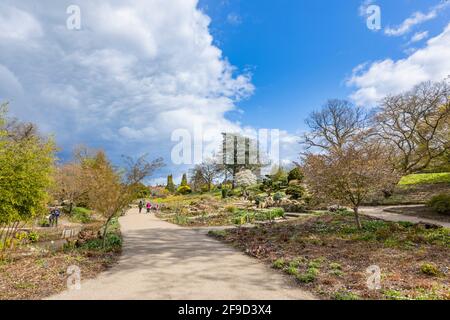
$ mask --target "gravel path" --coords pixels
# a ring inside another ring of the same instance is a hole
[[[361,213],[365,215],[370,216],[388,221],[398,222],[402,221],[414,223],[418,223],[422,222],[431,224],[438,225],[448,228],[450,228],[450,223],[441,221],[412,216],[389,212],[384,210],[391,208],[395,208],[395,206],[381,206],[379,207],[361,207]],[[401,206],[400,207],[404,208],[409,206]],[[413,207],[415,206],[410,206]]]
[[[128,300],[139,299],[185,299],[189,300],[238,299],[250,299],[254,300],[271,299],[277,300],[286,299],[315,299],[311,294],[301,289],[288,277],[220,242],[208,237],[205,229],[186,229],[162,221],[151,215],[138,214],[136,209],[131,209],[126,216],[119,218],[124,239],[123,253],[118,264],[95,279],[82,282],[81,290],[66,291],[49,299],[124,299]]]

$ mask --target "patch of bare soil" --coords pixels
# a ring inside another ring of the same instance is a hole
[[[363,230],[356,229],[351,214],[326,214],[290,222],[229,230],[216,233],[216,237],[244,251],[251,256],[264,261],[296,278],[299,285],[314,292],[317,296],[327,299],[450,299],[449,275],[450,257],[450,229],[431,229],[406,223],[394,223],[363,217]],[[381,270],[381,290],[370,290],[367,284],[370,274],[366,271],[369,266],[379,266]]]

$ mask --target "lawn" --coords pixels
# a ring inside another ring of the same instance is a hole
[[[214,232],[210,232],[212,236],[224,241],[258,259],[265,261],[273,267],[296,278],[299,286],[311,291],[322,299],[450,299],[449,275],[448,267],[450,263],[450,230],[445,228],[427,229],[423,226],[406,223],[386,222],[366,217],[363,218],[363,230],[359,230],[355,227],[352,215],[348,211],[335,214],[328,213],[283,223],[264,225],[252,228],[243,228]],[[366,284],[368,277],[367,268],[373,265],[379,266],[381,270],[381,290],[369,290]]]
[[[404,186],[412,185],[431,184],[446,183],[450,184],[450,173],[428,173],[424,174],[414,174],[406,176],[403,177],[399,183],[399,185]]]

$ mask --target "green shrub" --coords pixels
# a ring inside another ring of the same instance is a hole
[[[299,185],[290,185],[286,190],[286,194],[291,196],[292,199],[301,199],[305,194],[305,189],[303,186]]]
[[[177,193],[183,195],[189,194],[193,192],[192,191],[191,187],[187,185],[182,185],[184,186],[180,186],[177,190]]]
[[[221,191],[222,199],[224,199],[228,198],[229,194],[229,191],[231,191],[227,188],[222,188]]]
[[[297,274],[296,278],[301,282],[304,283],[310,283],[315,281],[320,272],[319,269],[309,267],[311,268],[308,268],[307,272],[301,274]]]
[[[299,182],[303,181],[304,175],[302,171],[299,167],[296,167],[289,172],[288,177],[288,182],[295,180]]]
[[[275,193],[273,196],[273,200],[276,201],[280,201],[286,196],[283,193],[279,192]]]
[[[434,197],[426,204],[431,208],[437,213],[441,214],[450,215],[450,195],[446,194],[442,194]]]
[[[38,242],[40,237],[38,233],[33,231],[29,232],[27,236],[28,240],[32,243],[34,243]]]
[[[438,276],[439,274],[440,273],[438,268],[433,264],[429,263],[423,263],[420,268],[421,272],[427,275],[432,276]]]
[[[91,222],[91,211],[85,208],[79,207],[74,207],[72,211],[72,215],[71,215],[70,219],[75,222],[87,223]]]
[[[349,291],[339,291],[334,294],[334,299],[337,300],[359,300],[360,298],[359,296]]]
[[[272,265],[273,265],[274,268],[279,269],[283,269],[286,263],[284,259],[282,258],[280,259],[278,259],[274,261]]]

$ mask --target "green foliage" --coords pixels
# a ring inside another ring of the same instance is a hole
[[[450,195],[446,194],[443,194],[433,197],[426,205],[433,209],[436,213],[441,214],[450,215]]]
[[[223,187],[222,186],[221,193],[222,199],[224,199],[228,198],[230,193],[230,189]]]
[[[28,233],[27,238],[31,243],[35,243],[38,242],[40,237],[38,233],[34,231],[32,231]]]
[[[91,211],[85,208],[79,207],[74,207],[72,210],[72,215],[70,218],[71,220],[75,222],[88,223],[92,221],[92,219],[91,215],[92,215]]]
[[[286,194],[291,196],[291,198],[296,199],[300,199],[304,197],[305,193],[306,192],[304,187],[296,184],[297,185],[289,185],[289,186],[286,190]]]
[[[427,275],[432,276],[437,276],[440,274],[439,270],[434,264],[430,263],[423,263],[420,268],[421,272]]]
[[[183,174],[181,184],[182,187],[187,186],[188,186],[188,184],[187,175],[185,174]]]
[[[303,173],[299,167],[296,167],[289,172],[288,177],[288,182],[294,181],[302,182],[304,178],[304,174]]]
[[[143,199],[147,198],[151,196],[151,193],[150,188],[141,183],[139,183],[135,191],[135,199]]]
[[[167,178],[167,182],[166,189],[167,190],[172,193],[175,192],[175,185],[173,181],[173,175],[169,175]]]
[[[281,201],[285,196],[285,194],[281,192],[278,192],[273,195],[273,200],[276,201]]]
[[[360,300],[360,297],[357,295],[349,291],[339,291],[334,294],[334,299],[337,300]]]
[[[285,267],[286,263],[286,261],[282,258],[275,260],[272,265],[275,269],[283,269]]]
[[[184,185],[180,186],[177,190],[177,193],[182,195],[186,195],[192,193],[192,191],[190,187],[191,186],[185,185],[183,186]]]
[[[402,186],[411,185],[429,184],[446,183],[450,183],[450,172],[445,172],[447,173],[431,173],[417,174],[413,174],[406,176],[402,177],[402,178],[399,183],[399,185],[404,185]]]
[[[45,205],[49,198],[47,191],[52,183],[52,175],[54,167],[55,155],[55,144],[53,139],[45,139],[36,135],[32,135],[25,138],[17,139],[12,139],[7,131],[5,126],[7,122],[6,115],[6,107],[0,108],[0,223],[9,223],[15,221],[25,221],[41,214],[45,211]]]

